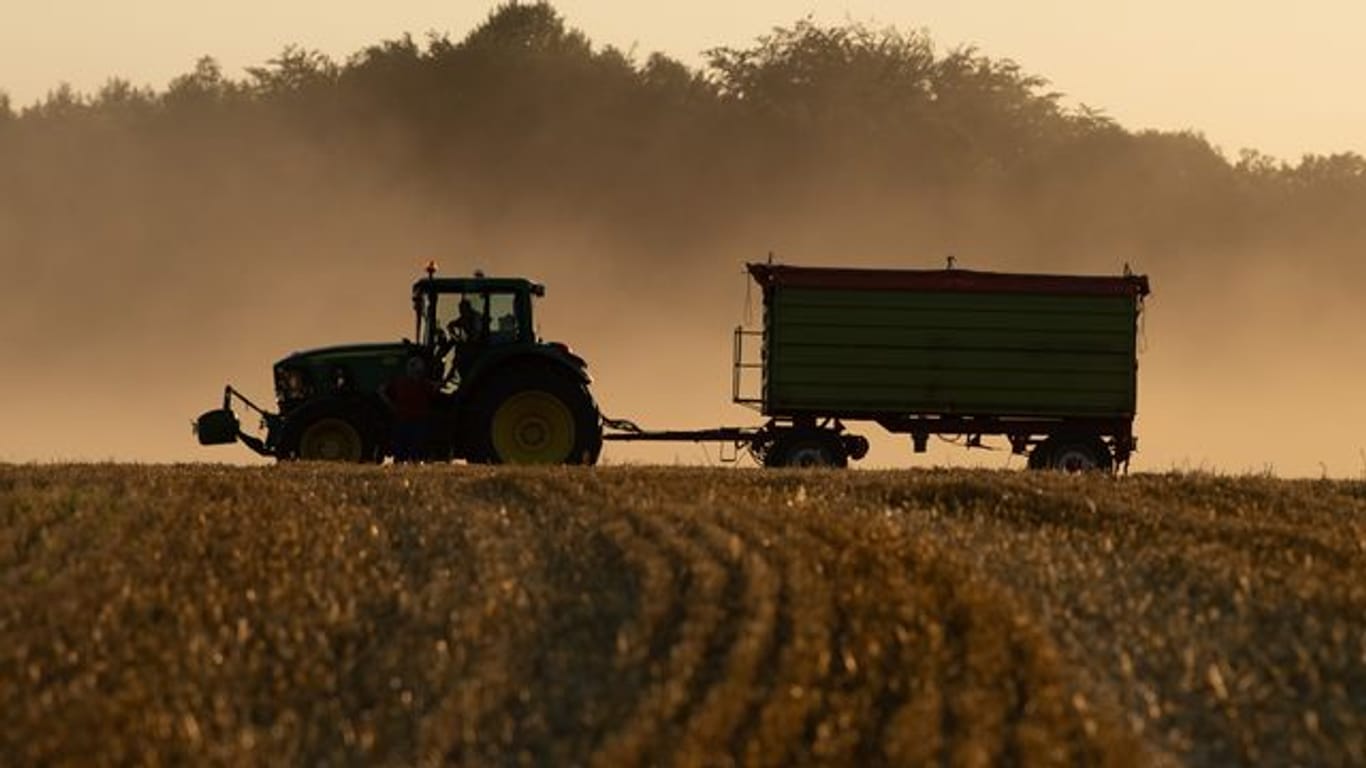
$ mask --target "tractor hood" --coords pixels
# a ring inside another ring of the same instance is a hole
[[[400,342],[394,343],[369,343],[338,345],[299,351],[293,353],[279,361],[275,367],[341,363],[358,360],[375,360],[387,357],[398,357],[396,364],[401,365],[411,350],[416,349],[413,345]]]
[[[361,393],[373,393],[404,370],[407,358],[421,348],[411,344],[399,342],[340,345],[295,352],[276,363],[274,369],[277,398],[283,406],[321,395],[345,395]]]

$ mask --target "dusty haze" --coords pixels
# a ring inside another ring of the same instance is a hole
[[[866,132],[818,123],[787,156],[776,153],[767,132],[698,107],[694,124],[653,106],[655,123],[620,137],[596,137],[586,119],[565,123],[516,108],[517,144],[463,133],[444,151],[444,134],[416,133],[375,105],[339,136],[297,117],[301,101],[263,97],[256,106],[232,103],[230,116],[186,109],[118,120],[90,106],[0,118],[0,352],[0,460],[255,461],[244,447],[199,448],[190,431],[191,418],[218,402],[225,381],[268,404],[271,362],[295,350],[340,342],[393,340],[413,332],[408,287],[429,257],[450,273],[523,274],[548,284],[538,311],[542,336],[567,342],[589,360],[603,413],[661,429],[759,423],[758,415],[730,403],[731,329],[759,311],[742,266],[773,252],[783,262],[813,265],[940,267],[948,253],[969,269],[1116,274],[1127,264],[1152,280],[1140,360],[1137,470],[1180,468],[1353,477],[1366,473],[1366,343],[1362,342],[1365,227],[1359,186],[1324,194],[1323,206],[1255,191],[1253,203],[1225,206],[1222,195],[1246,189],[1256,170],[1222,160],[1195,136],[1129,134],[1114,125],[1098,133],[1099,149],[1048,155],[1077,168],[1019,179],[930,168],[914,155],[892,155]],[[912,456],[907,442],[869,424],[871,466],[1020,465],[1005,452],[970,452],[932,442],[929,455]],[[716,446],[607,446],[604,462],[714,462]],[[1192,157],[1186,165],[1162,167],[1173,156]]]

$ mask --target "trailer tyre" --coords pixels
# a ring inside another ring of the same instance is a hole
[[[848,458],[857,461],[863,459],[868,453],[870,449],[869,441],[864,437],[860,435],[850,435],[846,434],[841,437],[842,445]]]
[[[769,449],[765,457],[765,467],[818,467],[841,468],[847,467],[849,458],[844,442],[838,434],[832,432],[816,430],[804,430],[790,432],[779,436]]]
[[[1108,446],[1101,440],[1095,437],[1077,438],[1050,438],[1036,447],[1029,457],[1029,468],[1034,469],[1049,469],[1071,473],[1084,472],[1109,472],[1113,470],[1114,463],[1113,456]]]
[[[585,387],[552,369],[534,367],[507,371],[499,375],[477,399],[473,410],[474,460],[502,464],[595,464],[599,455],[602,442],[598,411]]]

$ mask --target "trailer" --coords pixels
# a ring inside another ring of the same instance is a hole
[[[1136,411],[1138,328],[1149,286],[1146,275],[1094,276],[1000,273],[956,269],[930,270],[828,268],[752,262],[746,269],[763,293],[762,328],[736,328],[733,342],[732,401],[756,409],[766,420],[761,426],[651,431],[624,420],[604,420],[604,441],[718,441],[749,452],[764,466],[844,466],[867,455],[868,439],[849,431],[849,425],[875,424],[892,433],[908,435],[914,452],[925,452],[930,435],[957,439],[969,447],[984,447],[984,437],[1003,437],[1014,454],[1027,455],[1030,469],[1109,470],[1127,464],[1137,445],[1132,426]],[[757,372],[757,393],[744,385]]]

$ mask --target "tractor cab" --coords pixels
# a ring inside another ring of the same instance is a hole
[[[488,351],[518,345],[536,344],[532,299],[544,295],[544,286],[522,278],[490,278],[477,271],[473,277],[437,278],[433,267],[428,267],[428,276],[413,284],[413,304],[415,313],[417,342],[430,351],[433,360],[441,366],[445,381],[452,382],[464,377]]]

